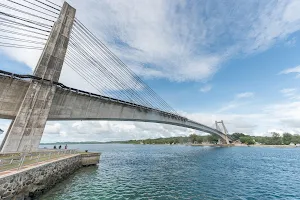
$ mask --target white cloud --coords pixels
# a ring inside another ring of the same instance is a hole
[[[297,76],[295,77],[300,78],[300,65],[292,68],[290,68],[286,69],[280,72],[279,74],[288,74],[293,73],[294,75],[294,72]]]
[[[287,5],[284,13],[283,16],[286,21],[292,22],[296,22],[300,20],[300,16],[298,12],[299,12],[300,8],[300,2],[298,1],[291,1],[291,3]]]
[[[168,125],[151,123],[133,122],[96,121],[68,121],[55,122],[49,121],[47,125],[41,142],[72,141],[106,141],[119,140],[140,139],[164,137],[182,136],[186,136],[193,133],[200,134],[205,134],[201,132],[185,128]],[[241,132],[252,135],[270,135],[270,133],[276,131],[281,133],[285,132],[289,132],[293,134],[300,134],[300,101],[293,101],[288,103],[272,104],[263,107],[259,113],[244,114],[216,113],[180,113],[191,119],[212,127],[214,127],[214,122],[216,121],[224,120],[225,125],[230,133],[237,132]],[[6,131],[10,122],[9,120],[0,120],[1,128]],[[0,141],[4,136],[4,134],[0,135]]]
[[[238,99],[245,98],[249,98],[254,96],[254,93],[250,92],[243,92],[245,93],[240,93],[236,95],[237,100]]]
[[[264,111],[270,118],[274,118],[277,122],[277,128],[279,127],[284,130],[287,131],[294,133],[300,133],[300,102],[298,101],[291,101],[293,102],[279,104],[275,104],[267,106]]]
[[[205,133],[185,128],[161,124],[137,122],[125,122],[103,121],[80,121],[76,122],[48,122],[49,125],[59,123],[61,124],[60,136],[46,133],[43,137],[43,142],[56,141],[104,141],[119,140],[140,139],[166,137],[181,136],[187,136],[190,134],[194,133],[202,135]],[[294,101],[296,102],[277,104],[271,104],[264,107],[260,113],[244,114],[205,113],[180,113],[191,119],[212,127],[214,127],[214,122],[222,120],[230,133],[236,132],[240,132],[252,135],[270,135],[272,131],[281,133],[285,132],[289,132],[293,134],[300,134],[300,102]]]
[[[297,89],[295,88],[287,88],[280,90],[280,92],[281,94],[282,92],[283,96],[287,97],[291,99],[295,99],[298,98]]]
[[[162,124],[149,123],[137,122],[125,122],[103,121],[78,121],[74,122],[48,122],[46,126],[50,127],[54,124],[60,123],[61,127],[59,132],[59,136],[49,133],[47,129],[45,130],[45,134],[43,135],[42,142],[69,141],[111,141],[135,139],[155,138],[162,137],[185,136],[197,132],[194,130]]]
[[[166,1],[152,0],[145,1],[133,0],[128,1],[114,0],[89,1],[69,0],[77,9],[77,17],[126,63],[138,74],[148,78],[164,78],[175,81],[197,81],[209,79],[216,73],[224,61],[240,54],[251,54],[266,50],[279,40],[285,39],[291,34],[300,29],[300,14],[299,9],[300,1],[296,0],[284,1],[248,1],[242,3],[238,1],[208,1],[196,2],[192,5],[187,5],[187,1],[164,0]],[[165,125],[128,122],[48,122],[45,132],[44,141],[71,141],[100,140],[104,141],[125,139],[165,137],[191,134],[193,130]],[[230,132],[245,132],[251,134],[263,134],[270,130],[286,130],[295,133],[299,132],[299,102],[292,102],[284,104],[269,105],[262,113],[248,115],[227,114],[219,113],[245,105],[246,100],[255,94],[247,92],[237,95],[216,113],[201,114],[197,113],[186,115],[205,124],[209,124],[215,120],[223,119]],[[23,62],[34,69],[40,53],[35,51],[0,48],[1,52],[18,61]],[[65,84],[90,91],[94,90],[77,75],[65,66],[60,80]],[[296,73],[300,77],[300,66],[282,71],[282,74]]]
[[[218,113],[221,113],[226,111],[231,110],[238,107],[243,105],[244,104],[234,101],[227,103],[225,106],[221,107],[218,111]]]
[[[207,85],[203,86],[201,89],[200,87],[200,91],[204,93],[209,91],[213,88],[212,87],[211,85]]]
[[[131,1],[131,3],[125,3],[121,1],[98,1],[97,3],[85,4],[89,8],[105,7],[109,9],[95,15],[95,20],[88,21],[86,16],[79,16],[93,27],[95,32],[105,40],[109,42],[110,47],[131,66],[141,66],[137,72],[140,75],[163,78],[177,81],[198,80],[204,80],[211,77],[219,68],[222,63],[233,55],[243,53],[249,54],[267,49],[278,40],[300,29],[300,20],[298,20],[299,12],[293,8],[298,5],[296,1],[282,2],[270,1],[269,3],[259,2],[248,2],[244,5],[238,2],[231,2],[227,5],[220,2],[215,2],[205,1],[208,7],[214,5],[214,9],[203,9],[202,3],[189,6],[186,2],[178,1]],[[117,38],[127,45],[122,47],[114,40]],[[228,14],[226,9],[230,4],[232,13]],[[152,66],[143,67],[143,63],[152,63]],[[80,7],[81,4],[76,1],[73,2]],[[243,10],[247,11],[248,15],[244,15]],[[104,22],[100,25],[97,21]],[[93,16],[93,11],[89,13]]]
[[[295,37],[294,37],[290,39],[288,39],[285,43],[285,45],[288,47],[294,47],[296,45],[297,41]]]
[[[285,38],[300,29],[299,1],[295,0],[285,1],[248,1],[244,3],[237,1],[220,2],[211,1],[191,2],[193,6],[184,1],[174,0],[156,1],[148,0],[144,1],[132,0],[125,2],[121,0],[109,1],[111,0],[91,1],[69,0],[70,4],[77,8],[77,17],[126,63],[139,75],[149,78],[164,78],[176,81],[196,81],[209,79],[216,73],[224,61],[238,54],[250,54],[268,49],[277,41]],[[34,68],[40,53],[31,51],[2,49],[2,51],[13,58]],[[62,82],[72,82],[71,78],[63,77]],[[62,0],[54,0],[57,4],[62,4]],[[76,85],[80,87],[81,83]]]
[[[249,39],[246,43],[246,47],[244,51],[249,52],[253,52],[262,51],[267,49],[277,41],[282,39],[286,37],[290,34],[300,29],[300,14],[297,9],[300,5],[298,0],[293,0],[291,1],[274,1],[269,1],[258,8],[257,12],[260,13],[259,17],[252,21],[253,28],[248,34]]]
[[[279,91],[285,95],[290,96],[290,95],[295,93],[297,90],[296,88],[286,88]]]
[[[227,111],[232,110],[238,107],[243,106],[247,104],[249,100],[248,99],[254,96],[254,93],[252,92],[244,92],[242,93],[236,94],[234,98],[230,101],[226,103],[223,107],[222,107],[216,112],[221,113]]]
[[[43,131],[47,134],[60,134],[61,128],[61,124],[59,123],[55,123],[51,124],[47,124],[45,128],[45,131]]]

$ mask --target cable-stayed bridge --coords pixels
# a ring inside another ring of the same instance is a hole
[[[75,17],[76,10],[65,1],[62,7],[47,0],[5,0],[0,5],[0,46],[4,48],[17,48],[41,51],[41,55],[33,74],[29,75],[14,74],[6,71],[0,71],[0,118],[13,119],[1,146],[1,152],[11,152],[33,150],[38,148],[47,120],[103,120],[126,121],[135,121],[161,123],[190,128],[212,134],[218,135],[223,143],[229,144],[226,127],[224,133],[219,129],[217,123],[216,129],[210,127],[181,116],[162,99],[114,54],[90,31]],[[92,93],[63,85],[59,80],[63,66],[71,68],[90,84],[96,92]]]

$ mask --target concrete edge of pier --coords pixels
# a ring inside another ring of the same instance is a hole
[[[70,175],[82,167],[93,165],[97,165],[100,160],[100,153],[79,153],[65,156],[61,158],[32,165],[27,166],[24,168],[19,170],[15,169],[5,171],[0,173],[0,199],[24,200],[32,198],[37,197],[50,189],[58,183],[66,179]]]

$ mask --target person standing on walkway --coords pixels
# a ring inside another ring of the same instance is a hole
[[[61,145],[60,144],[59,149],[61,149]]]
[[[56,145],[54,145],[53,149],[56,149]]]
[[[65,149],[67,149],[67,143],[65,146]]]

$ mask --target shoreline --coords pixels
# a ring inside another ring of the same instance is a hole
[[[295,145],[249,145],[249,147],[262,147],[277,148],[297,148],[297,146]],[[299,145],[298,148],[300,148]]]
[[[119,143],[115,142],[117,143],[81,143],[84,144],[120,144],[124,144],[141,145],[163,145],[172,146],[176,145],[193,146],[201,146],[218,147],[250,147],[273,148],[297,148],[297,146],[295,145],[255,145],[237,144],[170,144],[144,144],[126,143]],[[42,145],[57,145],[57,143],[52,143],[54,144],[39,144]],[[75,144],[73,145],[78,145],[78,143],[68,143],[68,145],[71,144],[69,145]],[[299,149],[300,147],[300,146],[298,147]]]
[[[295,145],[254,145],[238,144],[237,145],[235,144],[224,145],[220,144],[191,144],[191,146],[205,146],[222,147],[257,147],[266,148],[264,147],[271,148],[297,148],[297,146]]]

